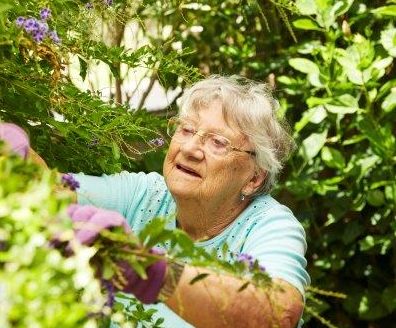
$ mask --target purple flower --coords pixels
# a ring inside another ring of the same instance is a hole
[[[47,20],[51,15],[51,10],[48,8],[43,8],[40,12],[40,16],[42,20]]]
[[[85,8],[89,10],[92,9],[93,9],[94,6],[93,5],[91,2],[87,2],[89,3],[86,3]]]
[[[114,303],[114,299],[115,291],[114,285],[109,281],[104,279],[101,279],[102,284],[105,288],[107,292],[107,300],[105,305],[109,306],[110,308],[113,307]]]
[[[50,31],[48,34],[49,37],[54,43],[59,44],[61,43],[61,39],[58,36],[56,31]]]
[[[33,33],[33,38],[36,43],[40,43],[44,40],[45,36],[45,33],[44,33],[40,31],[37,31]]]
[[[17,18],[15,22],[16,26],[20,28],[24,25],[25,19],[26,21],[25,17],[20,16],[20,17]]]
[[[244,263],[246,267],[247,267],[251,270],[253,269],[255,264],[255,259],[250,255],[245,253],[241,253],[237,255],[237,261],[240,262]],[[266,270],[264,266],[260,265],[258,267],[261,272],[263,272]]]
[[[113,0],[105,0],[103,1],[107,6],[111,6],[113,4]]]
[[[150,139],[149,144],[150,144],[154,146],[159,147],[163,146],[165,142],[163,138],[156,138],[151,140]]]
[[[36,19],[34,18],[30,18],[26,19],[23,25],[26,32],[31,33],[37,31],[38,27],[38,23]]]
[[[70,174],[63,174],[62,179],[61,178],[62,183],[66,185],[73,191],[74,191],[80,187],[80,186],[79,182],[75,180],[73,176]]]
[[[42,32],[42,33],[46,34],[49,30],[48,24],[45,22],[38,22],[38,31]]]
[[[252,269],[254,265],[254,260],[252,256],[244,253],[241,253],[237,255],[237,261],[243,263],[244,265],[250,269]]]

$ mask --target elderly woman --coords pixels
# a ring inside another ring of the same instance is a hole
[[[222,257],[222,246],[227,243],[230,254],[248,254],[258,261],[273,278],[273,285],[282,287],[264,291],[251,285],[242,291],[237,291],[242,284],[237,278],[227,275],[221,275],[188,265],[162,264],[154,265],[149,275],[158,274],[162,277],[158,287],[146,286],[125,290],[142,298],[142,290],[150,290],[152,303],[161,293],[163,302],[149,306],[158,310],[157,316],[165,319],[164,327],[172,328],[197,327],[294,327],[299,324],[304,302],[304,290],[310,279],[305,269],[306,263],[304,256],[306,246],[304,230],[288,208],[279,203],[269,195],[279,173],[293,143],[276,116],[277,102],[271,95],[268,86],[239,78],[214,76],[201,81],[185,91],[181,99],[179,116],[169,120],[168,133],[172,138],[163,168],[163,176],[156,173],[123,173],[98,177],[77,174],[73,177],[81,184],[76,194],[79,205],[92,205],[114,211],[126,218],[127,225],[135,232],[139,232],[153,218],[159,216],[172,216],[176,218],[170,225],[184,230],[200,246],[209,251],[218,250],[218,258]],[[73,209],[71,216],[75,219],[86,214],[86,206]],[[205,279],[190,285],[191,280],[200,273],[210,273]]]

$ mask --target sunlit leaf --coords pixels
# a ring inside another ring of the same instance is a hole
[[[295,3],[296,6],[302,15],[312,15],[316,13],[316,4],[315,0],[296,0]]]
[[[395,109],[396,105],[396,92],[391,92],[384,100],[381,105],[381,108],[385,111],[383,112],[389,113]]]
[[[345,161],[344,157],[341,152],[336,149],[329,147],[323,147],[321,151],[322,160],[330,167],[334,168],[343,169],[345,166]]]
[[[396,57],[396,28],[392,27],[389,28],[381,32],[381,37],[380,41],[382,45],[388,52],[392,57]]]
[[[382,15],[396,16],[396,5],[390,5],[388,6],[379,7],[377,8],[370,11],[375,14]]]
[[[304,112],[303,116],[295,125],[295,132],[299,132],[310,122],[315,124],[319,124],[321,122],[327,117],[327,113],[323,106],[319,106],[311,108]]]
[[[319,133],[314,133],[312,134],[302,142],[302,145],[299,152],[305,159],[307,161],[308,161],[315,157],[320,151],[326,142],[327,135],[328,131],[324,130],[323,132]]]
[[[292,22],[293,26],[299,29],[306,30],[318,30],[320,31],[321,29],[315,22],[310,19],[305,19],[298,19]]]

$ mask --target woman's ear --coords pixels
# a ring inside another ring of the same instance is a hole
[[[251,195],[257,191],[263,184],[267,176],[267,171],[263,170],[264,169],[256,168],[255,173],[248,183],[246,184],[242,190],[242,194],[246,195],[247,196]]]

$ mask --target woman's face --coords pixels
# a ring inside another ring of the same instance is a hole
[[[173,138],[164,162],[163,172],[168,188],[176,200],[189,199],[195,199],[199,201],[207,201],[221,204],[225,202],[239,202],[241,192],[249,193],[249,190],[244,190],[255,174],[255,165],[253,157],[245,152],[231,151],[225,156],[214,155],[206,151],[199,136],[195,134],[188,142],[180,143]],[[216,133],[228,138],[233,146],[245,150],[253,150],[246,137],[239,132],[234,124],[227,124],[222,113],[222,105],[220,101],[213,101],[209,106],[191,114],[187,118],[192,121],[200,134],[207,132]]]

